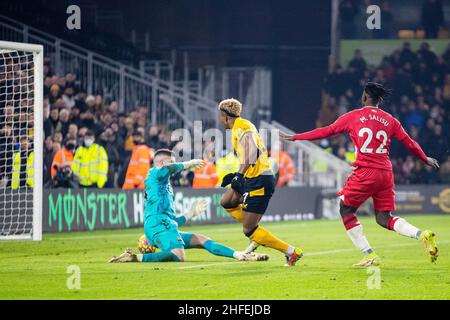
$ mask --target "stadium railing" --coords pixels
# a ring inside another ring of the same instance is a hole
[[[117,101],[124,112],[137,106],[148,106],[150,125],[165,123],[170,129],[179,128],[192,128],[194,120],[201,120],[208,125],[217,126],[216,102],[152,75],[143,74],[140,70],[118,62],[42,31],[0,14],[0,37],[4,40],[29,43],[37,43],[43,45],[45,54],[50,60],[55,73],[62,75],[69,73],[75,74],[82,88],[85,88],[88,94],[95,94],[101,92],[106,99]]]

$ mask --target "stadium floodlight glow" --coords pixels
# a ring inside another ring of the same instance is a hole
[[[0,110],[0,171],[0,240],[28,239],[41,240],[42,236],[43,142],[43,56],[44,50],[42,45],[13,42],[0,41]],[[21,156],[26,156],[27,161],[21,161]],[[20,168],[26,168],[26,172]]]

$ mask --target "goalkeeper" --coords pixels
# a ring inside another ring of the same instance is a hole
[[[215,255],[228,257],[246,261],[260,261],[269,259],[267,255],[254,253],[246,254],[220,244],[200,234],[179,232],[178,226],[185,224],[187,220],[204,213],[206,209],[206,201],[194,201],[191,211],[184,215],[176,216],[173,207],[173,192],[170,183],[170,176],[185,169],[193,169],[200,168],[204,165],[203,161],[196,159],[180,163],[175,162],[173,152],[167,149],[161,149],[156,151],[154,158],[154,166],[149,172],[145,181],[144,229],[147,240],[151,245],[158,247],[161,251],[152,253],[136,254],[129,248],[118,257],[114,257],[108,262],[161,262],[170,261],[181,262],[185,260],[185,249],[194,248],[203,248]]]

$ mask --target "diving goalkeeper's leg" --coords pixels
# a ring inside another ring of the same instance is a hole
[[[242,261],[265,261],[269,259],[269,256],[266,254],[255,253],[247,254],[224,245],[216,242],[213,240],[201,234],[180,232],[181,235],[186,246],[185,247],[186,249],[195,248],[202,248],[214,255],[232,258]]]
[[[176,227],[174,226],[159,232],[155,235],[151,229],[144,226],[147,240],[152,239],[152,243],[150,244],[157,246],[161,251],[152,253],[138,254],[134,253],[132,249],[128,249],[118,257],[114,257],[109,260],[109,262],[167,262],[171,261],[176,262],[183,262],[185,259],[184,242]],[[154,227],[154,230],[160,231],[161,228]]]
[[[109,261],[111,263],[134,262],[167,262],[171,261],[176,262],[183,262],[185,257],[184,248],[178,248],[168,251],[162,251],[151,253],[140,254],[136,254],[132,249],[128,248],[126,251],[119,256],[112,257]]]

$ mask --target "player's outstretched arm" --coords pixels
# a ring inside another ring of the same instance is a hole
[[[204,165],[204,161],[200,159],[191,159],[193,160],[183,162],[182,164],[183,164],[185,169],[195,169],[202,168]]]
[[[418,143],[411,138],[406,132],[398,121],[398,126],[396,131],[395,136],[414,156],[421,160],[426,164],[434,168],[435,169],[439,169],[439,164],[437,160],[433,158],[425,156],[426,155]]]
[[[293,135],[289,135],[284,133],[280,131],[280,138],[285,141],[306,140],[316,140],[326,138],[330,136],[335,134],[333,129],[331,125],[326,127],[319,128],[303,133],[298,133]]]
[[[338,118],[335,122],[330,125],[325,127],[319,128],[303,133],[294,134],[294,135],[287,134],[281,131],[279,133],[280,138],[285,141],[306,140],[316,140],[326,138],[333,135],[347,131],[347,126],[348,122],[346,119],[348,116],[348,114],[344,114],[344,115]]]
[[[168,174],[174,174],[186,169],[195,169],[200,168],[204,166],[204,161],[199,159],[193,159],[193,160],[182,162],[177,162],[164,164],[162,168],[166,170],[162,170],[161,176],[165,176]]]

